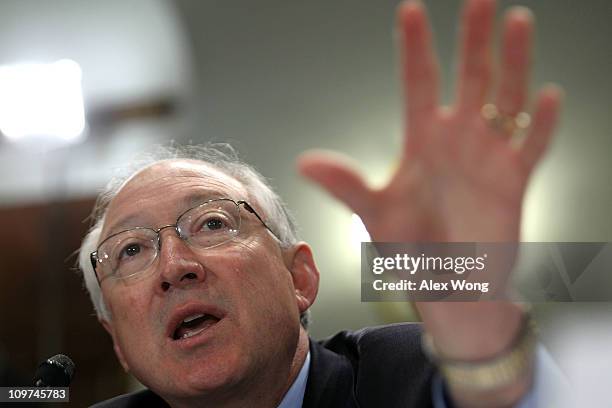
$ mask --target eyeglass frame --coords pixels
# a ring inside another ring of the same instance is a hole
[[[242,204],[246,210],[254,215],[269,232],[277,239],[281,241],[280,237],[271,229],[251,205],[246,200],[240,200],[236,201],[230,198],[214,198],[201,203],[186,210],[177,217],[175,224],[164,225],[156,229],[145,227],[135,227],[112,234],[99,243],[95,251],[90,253],[90,261],[99,286],[101,286],[101,282],[97,272],[97,264],[100,262],[97,256],[100,248],[105,242],[114,237],[125,232],[140,229],[146,229],[155,232],[157,236],[157,244],[158,252],[161,247],[161,241],[160,232],[167,228],[173,227],[176,232],[178,237],[184,240],[186,239],[180,233],[178,225],[179,220],[187,213],[197,208],[216,201],[229,201],[235,204],[239,211]],[[228,240],[204,249],[208,249],[231,241],[232,239]],[[240,211],[238,212],[241,221]]]

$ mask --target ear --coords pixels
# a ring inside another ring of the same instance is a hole
[[[118,359],[125,371],[129,373],[129,367],[124,357],[119,344],[117,343],[115,332],[112,323],[105,319],[99,317],[99,321],[112,338],[113,342],[113,348]]]
[[[314,261],[311,247],[304,242],[300,242],[285,252],[284,256],[286,265],[291,273],[294,286],[297,303],[300,313],[306,311],[315,301],[319,285],[319,272]]]

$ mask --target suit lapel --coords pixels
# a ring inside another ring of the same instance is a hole
[[[356,400],[354,392],[354,374],[353,369],[348,359],[340,355],[327,350],[316,342],[310,339],[311,364],[302,408],[324,408],[328,407],[339,408],[355,408],[359,406]]]

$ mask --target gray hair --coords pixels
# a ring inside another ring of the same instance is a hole
[[[286,205],[261,174],[249,165],[241,161],[233,148],[228,143],[210,143],[205,145],[165,146],[156,146],[148,152],[140,155],[128,165],[117,170],[115,175],[99,195],[97,199],[91,216],[92,226],[83,241],[79,253],[78,261],[79,267],[83,274],[83,278],[98,317],[107,320],[111,319],[110,313],[104,302],[98,282],[90,260],[90,254],[96,250],[104,224],[106,212],[111,201],[126,183],[136,174],[145,168],[164,160],[177,159],[196,160],[209,164],[242,184],[262,211],[267,224],[275,233],[281,242],[281,247],[286,248],[293,246],[298,242],[297,226]],[[308,309],[300,315],[300,322],[304,328],[308,328],[310,313]]]

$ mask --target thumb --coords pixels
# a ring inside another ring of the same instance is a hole
[[[301,154],[297,160],[297,168],[302,175],[320,185],[329,193],[349,207],[356,213],[361,215],[365,213],[370,206],[372,192],[371,190],[355,168],[353,161],[348,157],[342,154],[336,152],[319,150],[312,150]]]

